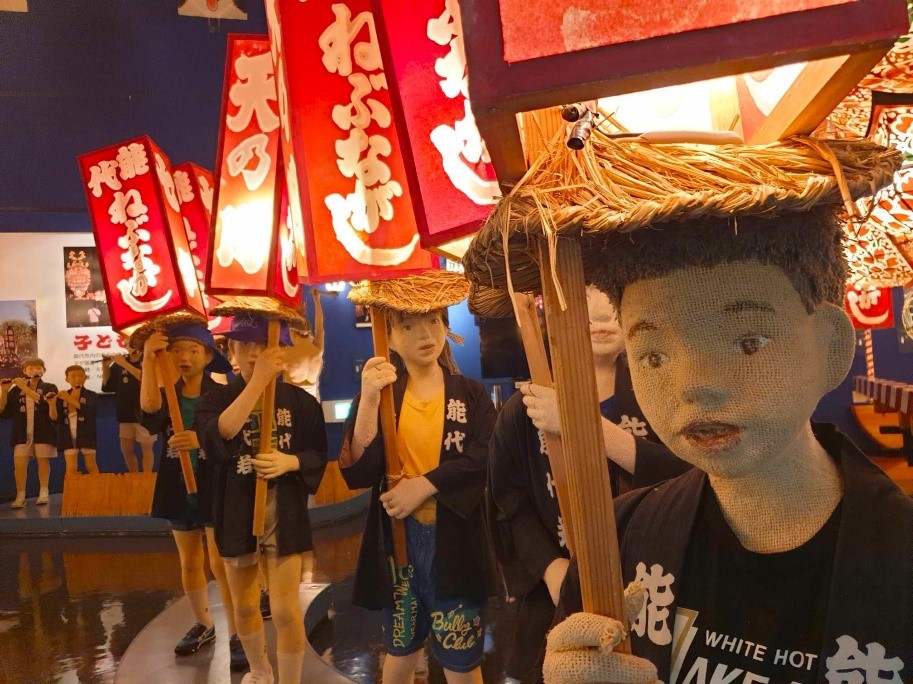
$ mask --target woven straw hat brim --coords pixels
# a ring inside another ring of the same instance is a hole
[[[513,318],[515,314],[511,298],[506,290],[471,284],[468,300],[468,308],[471,314],[482,318],[493,319]]]
[[[667,222],[695,220],[702,217],[769,216],[808,210],[815,206],[845,204],[840,185],[854,199],[872,195],[891,182],[903,159],[899,152],[865,140],[830,141],[798,136],[768,145],[721,145],[651,144],[634,140],[616,140],[594,132],[587,146],[578,153],[559,143],[538,159],[506,198],[502,199],[471,244],[463,260],[467,278],[475,284],[504,289],[508,287],[507,264],[515,291],[541,292],[538,261],[541,238],[555,239],[572,238],[582,242],[585,266],[599,256],[606,234],[636,230]],[[834,165],[842,170],[839,178]]]
[[[348,298],[357,304],[415,314],[421,314],[446,308],[464,301],[469,294],[469,283],[463,275],[454,272],[441,270],[433,270],[403,278],[378,281],[363,281],[352,287],[348,294]]]
[[[220,304],[213,308],[210,313],[216,316],[233,316],[241,314],[256,314],[268,320],[277,320],[285,322],[293,329],[307,332],[309,328],[308,322],[298,311],[271,298],[263,297],[238,296]]]
[[[142,350],[145,343],[154,331],[160,331],[166,334],[173,328],[191,324],[197,324],[207,327],[207,320],[204,316],[186,313],[176,313],[158,317],[145,322],[133,331],[129,338],[129,346],[138,350]]]

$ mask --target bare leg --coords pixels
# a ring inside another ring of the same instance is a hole
[[[155,442],[150,443],[141,443],[142,460],[143,468],[143,472],[149,473],[153,471],[154,465],[154,446]]]
[[[267,575],[270,588],[270,605],[277,638],[277,652],[285,654],[292,654],[305,651],[305,639],[303,619],[300,605],[299,594],[302,560],[300,553],[284,556],[267,556]]]
[[[459,673],[444,669],[444,672],[447,684],[483,684],[481,668],[477,668],[467,673]]]
[[[27,472],[29,456],[26,450],[21,451],[17,448],[14,448],[14,475],[17,493],[16,501],[24,501],[25,495]]]
[[[260,589],[257,579],[257,565],[241,568],[225,563],[225,570],[234,604],[237,630],[250,666],[251,672],[271,673],[271,667],[266,653],[265,636],[262,619],[259,608]]]
[[[137,472],[138,466],[134,448],[135,443],[133,439],[128,437],[122,437],[120,440],[120,444],[122,453],[128,472],[133,473]]]
[[[65,449],[64,454],[66,467],[65,472],[67,475],[72,474],[76,474],[79,472],[78,467],[78,451],[75,449]]]
[[[421,652],[420,650],[407,656],[397,656],[386,654],[383,665],[382,681],[386,684],[413,684],[415,671]]]
[[[199,530],[189,531],[171,530],[177,545],[181,567],[182,585],[186,594],[190,600],[196,621],[209,628],[213,624],[209,610],[204,563],[203,533]]]
[[[220,555],[214,537],[214,529],[210,527],[205,528],[209,566],[216,581],[220,592],[230,635],[237,634],[234,606],[226,574],[224,561]]]
[[[41,490],[48,490],[50,473],[50,458],[37,458],[38,466],[39,485]]]
[[[87,472],[90,474],[100,474],[96,459],[96,450],[92,449],[82,449],[83,458],[86,466]]]

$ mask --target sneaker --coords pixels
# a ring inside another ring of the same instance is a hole
[[[249,669],[249,664],[240,639],[237,634],[232,634],[229,642],[230,668],[233,671],[243,671]]]
[[[44,505],[48,504],[49,500],[49,491],[45,488],[41,488],[36,503],[38,505]]]
[[[260,612],[261,616],[264,620],[271,618],[271,610],[269,598],[269,593],[266,591],[261,591],[260,598]]]
[[[24,495],[20,496],[22,497],[17,497],[11,504],[11,509],[21,509],[25,507],[26,501]]]
[[[174,651],[177,656],[187,656],[192,654],[199,650],[202,646],[215,640],[214,626],[207,628],[200,623],[196,623],[187,633],[175,647]]]
[[[274,684],[274,677],[272,672],[267,673],[259,672],[249,672],[241,679],[241,684]]]

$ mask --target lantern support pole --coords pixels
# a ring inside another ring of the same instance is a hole
[[[386,474],[388,487],[393,483],[398,481],[402,474],[402,464],[396,446],[396,428],[395,405],[392,386],[388,385],[381,390],[380,399],[380,424],[384,443]],[[390,356],[387,332],[387,316],[385,308],[371,307],[372,335],[375,355],[384,358],[389,362]],[[391,518],[393,538],[393,556],[395,567],[400,568],[408,566],[408,561],[404,520]]]
[[[609,471],[604,448],[589,327],[581,248],[577,241],[559,238],[554,246],[555,272],[563,290],[566,306],[562,311],[554,281],[548,250],[543,241],[540,251],[540,270],[545,300],[545,307],[566,463],[570,508],[567,512],[575,522],[575,543],[584,611],[613,617],[626,623],[623,598],[623,581]],[[629,641],[618,648],[630,652]]]
[[[163,386],[173,431],[177,433],[185,430],[179,402],[175,388],[173,363],[165,351],[158,351],[155,360],[157,372]],[[189,451],[185,450],[179,450],[179,459],[187,493],[192,494],[197,493],[197,485]]]
[[[261,399],[262,411],[261,415],[260,438],[258,448],[258,454],[266,454],[272,452],[272,434],[274,425],[276,376],[274,376],[263,391]],[[267,481],[258,475],[255,479],[255,491],[252,532],[255,537],[262,537],[265,533],[265,524],[267,489]],[[268,324],[267,343],[267,349],[278,347],[281,322],[277,320],[270,320]]]
[[[543,387],[554,388],[553,378],[545,351],[544,342],[539,324],[534,295],[514,294],[519,328],[530,372],[532,382]],[[575,553],[573,518],[567,480],[565,457],[561,437],[552,433],[544,432],[547,454],[555,486],[565,534],[566,545],[571,554]]]

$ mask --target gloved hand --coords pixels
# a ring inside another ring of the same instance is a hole
[[[547,638],[543,674],[545,684],[660,684],[656,667],[648,660],[631,655],[616,653],[613,649],[626,637],[625,626],[618,620],[590,613],[575,613],[553,628]],[[639,614],[647,593],[641,585],[632,582],[625,590],[625,611],[629,620],[634,620]]]

